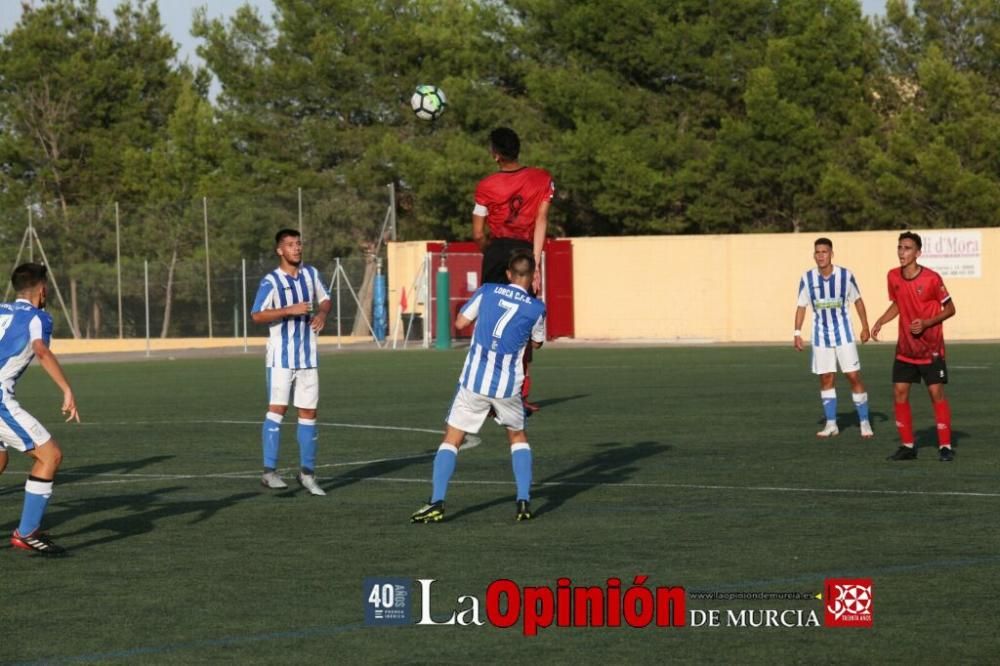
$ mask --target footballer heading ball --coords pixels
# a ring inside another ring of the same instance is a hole
[[[423,120],[435,120],[442,115],[447,104],[446,96],[441,89],[433,85],[418,85],[410,99],[411,108],[417,117]]]

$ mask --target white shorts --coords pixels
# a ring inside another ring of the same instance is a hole
[[[4,392],[0,402],[0,449],[11,448],[24,452],[35,449],[39,445],[48,442],[51,438],[50,433],[11,396]]]
[[[474,434],[479,432],[492,406],[495,411],[499,422],[509,430],[518,431],[524,430],[525,424],[524,409],[520,395],[507,398],[494,398],[476,393],[464,387],[460,386],[457,391],[446,420],[449,425],[464,432]]]
[[[860,363],[856,344],[852,342],[834,347],[826,347],[812,346],[812,372],[818,375],[836,372],[838,363],[842,372],[847,373],[860,371]]]
[[[269,404],[287,406],[291,401],[296,408],[307,409],[316,409],[318,402],[319,382],[317,368],[296,369],[276,368],[267,368],[267,380],[269,400]]]

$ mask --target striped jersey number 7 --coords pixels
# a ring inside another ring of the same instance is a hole
[[[514,316],[519,308],[519,304],[500,299],[497,304],[505,311],[498,320],[493,330],[493,337],[498,338],[502,337],[503,331]]]

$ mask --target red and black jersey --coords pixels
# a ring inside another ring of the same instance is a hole
[[[940,275],[927,267],[921,266],[920,271],[915,277],[907,279],[903,276],[901,267],[890,270],[888,274],[888,294],[891,301],[896,304],[899,314],[899,323],[896,356],[899,360],[915,364],[929,364],[937,357],[944,358],[945,352],[943,330],[943,325],[939,324],[923,330],[918,336],[910,332],[911,322],[917,319],[928,319],[936,316],[941,312],[942,308],[951,298]]]
[[[535,227],[536,217],[542,202],[551,200],[554,193],[554,185],[550,173],[544,169],[532,167],[522,167],[513,171],[500,171],[489,176],[480,181],[475,192],[475,205],[474,214],[486,217],[491,237],[496,238],[511,238],[532,241]]]

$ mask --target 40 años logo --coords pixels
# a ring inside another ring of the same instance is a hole
[[[569,578],[558,578],[555,586],[521,586],[511,579],[497,579],[487,587],[485,597],[485,616],[491,625],[501,628],[510,628],[520,623],[524,636],[535,636],[539,629],[551,627],[649,627],[685,627],[686,593],[683,587],[648,587],[646,574],[633,578],[632,585],[623,590],[621,578],[608,578],[604,586],[574,586]],[[431,612],[433,579],[417,579],[421,590],[421,613],[418,625],[441,626],[449,625],[478,626],[485,624],[480,609],[480,601],[475,595],[458,596],[454,609],[447,618],[435,620]]]

